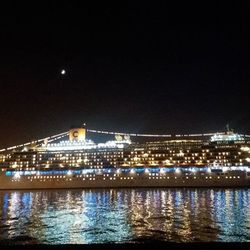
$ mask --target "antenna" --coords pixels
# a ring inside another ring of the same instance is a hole
[[[227,129],[226,133],[231,133],[229,132],[233,133],[233,129],[230,129],[229,123],[228,125],[227,123],[226,128]]]

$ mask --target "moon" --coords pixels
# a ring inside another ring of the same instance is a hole
[[[61,75],[65,75],[66,74],[66,70],[62,69],[61,71]]]

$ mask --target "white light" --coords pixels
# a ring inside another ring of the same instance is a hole
[[[239,134],[231,134],[227,135],[229,134],[217,135],[215,133],[215,135],[211,137],[211,141],[231,141],[240,140],[244,140],[243,136]]]
[[[63,70],[61,70],[61,74],[64,75],[66,74],[66,72],[63,68]]]
[[[135,173],[135,171],[136,170],[132,169],[131,168],[130,173]]]
[[[21,176],[19,172],[16,172],[14,175],[15,180],[16,179],[20,179]]]
[[[145,173],[149,173],[149,169],[146,168],[145,171]]]
[[[229,167],[224,167],[222,168],[223,172],[225,172],[229,170]]]
[[[178,167],[175,171],[177,173],[181,173],[181,171]]]
[[[120,169],[117,169],[116,173],[117,172],[118,175],[120,173]]]
[[[70,169],[67,173],[67,175],[72,175],[72,171]]]
[[[249,162],[250,162],[250,158],[246,158],[246,161]]]
[[[165,171],[162,167],[160,170],[160,173],[164,173]]]
[[[130,142],[126,141],[117,142],[115,141],[107,141],[109,142],[96,144],[93,141],[89,140],[84,140],[86,141],[76,142],[68,142],[70,141],[65,142],[65,141],[58,143],[50,143],[43,146],[47,149],[45,150],[54,151],[75,150],[89,149],[104,148],[124,148],[125,144],[130,144]]]
[[[180,156],[184,156],[184,153],[180,150],[179,154],[176,155]]]
[[[22,151],[25,152],[29,151],[28,150],[27,146],[26,148],[25,146]]]

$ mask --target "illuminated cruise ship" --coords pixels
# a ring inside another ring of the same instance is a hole
[[[70,129],[70,131],[43,139],[0,150],[0,189],[39,189],[62,188],[101,188],[124,187],[229,187],[250,186],[250,137],[245,135],[237,134],[229,130],[224,133],[209,134],[179,135],[173,136],[165,135],[128,134],[89,130],[83,126]],[[103,143],[96,143],[86,138],[86,132],[94,132],[110,134],[116,139]],[[150,141],[141,143],[131,140],[132,136],[158,137],[157,141]],[[65,136],[69,136],[67,140],[62,140]]]

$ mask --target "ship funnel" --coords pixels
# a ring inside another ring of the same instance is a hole
[[[72,141],[77,141],[77,142],[81,141],[85,141],[86,137],[86,129],[85,124],[82,126],[75,126],[71,127],[70,131],[69,132],[69,140]]]

